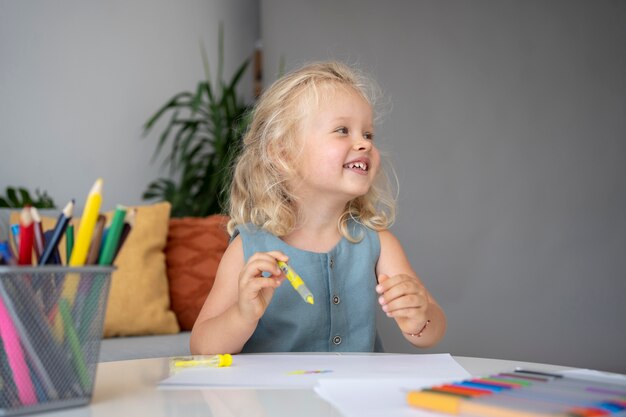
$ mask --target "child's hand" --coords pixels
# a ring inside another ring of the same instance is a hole
[[[239,309],[244,319],[251,321],[258,321],[264,313],[270,302],[275,289],[279,286],[285,278],[277,263],[278,260],[287,262],[289,258],[281,252],[275,251],[270,252],[259,252],[251,256],[239,275],[239,292],[238,303]],[[271,273],[270,277],[264,277],[263,272]]]
[[[424,326],[427,321],[427,312],[429,305],[427,291],[418,279],[409,275],[401,274],[390,277],[382,273],[379,277],[379,283],[376,288],[377,293],[380,294],[379,302],[387,316],[395,319],[402,332],[409,334],[417,334]]]

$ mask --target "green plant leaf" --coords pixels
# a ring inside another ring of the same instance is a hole
[[[6,197],[0,197],[0,207],[7,208],[21,208],[28,205],[38,208],[56,208],[53,199],[44,191],[42,192],[38,189],[35,190],[35,197],[33,197],[27,189],[23,187],[6,187]]]
[[[251,60],[246,59],[237,69],[227,84],[223,80],[224,58],[223,26],[221,23],[218,32],[218,47],[217,80],[213,83],[210,77],[210,66],[204,45],[200,40],[200,51],[204,68],[205,80],[198,81],[193,92],[186,91],[176,94],[154,113],[144,125],[144,134],[153,128],[159,120],[167,114],[169,119],[158,138],[154,156],[166,152],[164,164],[169,166],[169,177],[157,179],[149,184],[142,197],[146,199],[158,199],[170,201],[172,205],[172,216],[204,216],[221,211],[222,192],[229,180],[231,163],[240,148],[241,139],[247,128],[249,118],[244,117],[249,107],[238,97],[237,88]]]
[[[22,207],[21,202],[18,197],[16,190],[12,188],[7,188],[7,197],[10,203],[11,203],[13,207]]]
[[[160,136],[157,145],[153,154],[152,161],[156,160],[157,157],[160,153],[170,134],[172,130],[176,124],[177,117],[178,115],[178,111],[173,112],[168,124],[163,132]],[[164,162],[165,166],[170,161],[166,158]]]
[[[246,59],[240,66],[239,68],[236,72],[228,86],[229,89],[234,92],[237,85],[241,79],[241,78],[245,72],[249,64],[250,60]]]
[[[33,202],[29,192],[24,188],[18,188],[18,192],[20,193],[22,206],[28,206],[26,205],[32,206]]]
[[[186,107],[189,105],[182,100],[186,98],[188,99],[193,97],[191,93],[187,92],[182,92],[177,94],[173,97],[152,116],[144,125],[144,133],[147,133],[160,118],[163,114],[169,110],[174,109],[180,107]]]
[[[218,30],[218,66],[217,81],[219,84],[223,78],[224,52],[224,30],[223,23],[220,20]]]
[[[48,195],[46,191],[41,191],[38,189],[36,189],[35,192],[37,198],[35,202],[34,201],[34,206],[37,208],[48,209],[52,209],[56,208],[53,199]]]
[[[199,82],[196,89],[196,93],[193,98],[192,104],[191,106],[192,114],[196,113],[200,108],[203,102],[203,95],[206,90],[204,86],[205,82],[201,81],[202,82]]]

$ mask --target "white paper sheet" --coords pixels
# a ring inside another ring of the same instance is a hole
[[[626,387],[626,375],[589,369],[581,369],[577,368],[575,369],[561,371],[561,374],[567,377],[576,378],[599,382],[611,384],[615,384],[622,385]]]
[[[406,401],[406,395],[409,390],[415,390],[450,381],[447,379],[413,379],[399,379],[380,381],[370,380],[320,380],[315,389],[316,393],[335,407],[345,417],[378,417],[383,416],[406,417],[438,417],[442,415],[409,407]]]
[[[448,354],[340,354],[243,354],[234,356],[232,366],[225,368],[196,368],[186,369],[162,381],[160,387],[167,388],[229,387],[286,389],[309,389],[315,387],[319,380],[337,380],[341,379],[374,380],[380,383],[389,383],[399,379],[405,380],[412,379],[417,381],[462,379],[470,375]]]

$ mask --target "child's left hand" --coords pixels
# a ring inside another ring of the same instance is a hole
[[[400,274],[390,277],[384,274],[380,274],[378,282],[380,283],[376,286],[376,291],[380,295],[378,300],[387,316],[395,319],[402,332],[409,334],[418,333],[424,326],[427,321],[427,312],[429,305],[428,292],[417,278],[406,274]]]

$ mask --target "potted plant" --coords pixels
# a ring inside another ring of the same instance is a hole
[[[239,151],[242,136],[248,124],[246,115],[249,108],[238,95],[237,87],[248,66],[249,60],[243,62],[228,82],[223,81],[223,31],[220,26],[218,40],[218,71],[215,83],[211,82],[207,54],[202,46],[201,51],[206,78],[198,83],[195,91],[186,91],[176,94],[159,109],[144,125],[144,134],[148,133],[160,119],[170,116],[164,129],[160,135],[154,155],[155,159],[169,142],[169,151],[164,164],[169,166],[169,177],[160,178],[150,183],[143,195],[143,199],[157,199],[169,201],[172,206],[171,216],[176,217],[192,216],[197,217],[220,213],[222,192],[229,181],[231,163]]]

